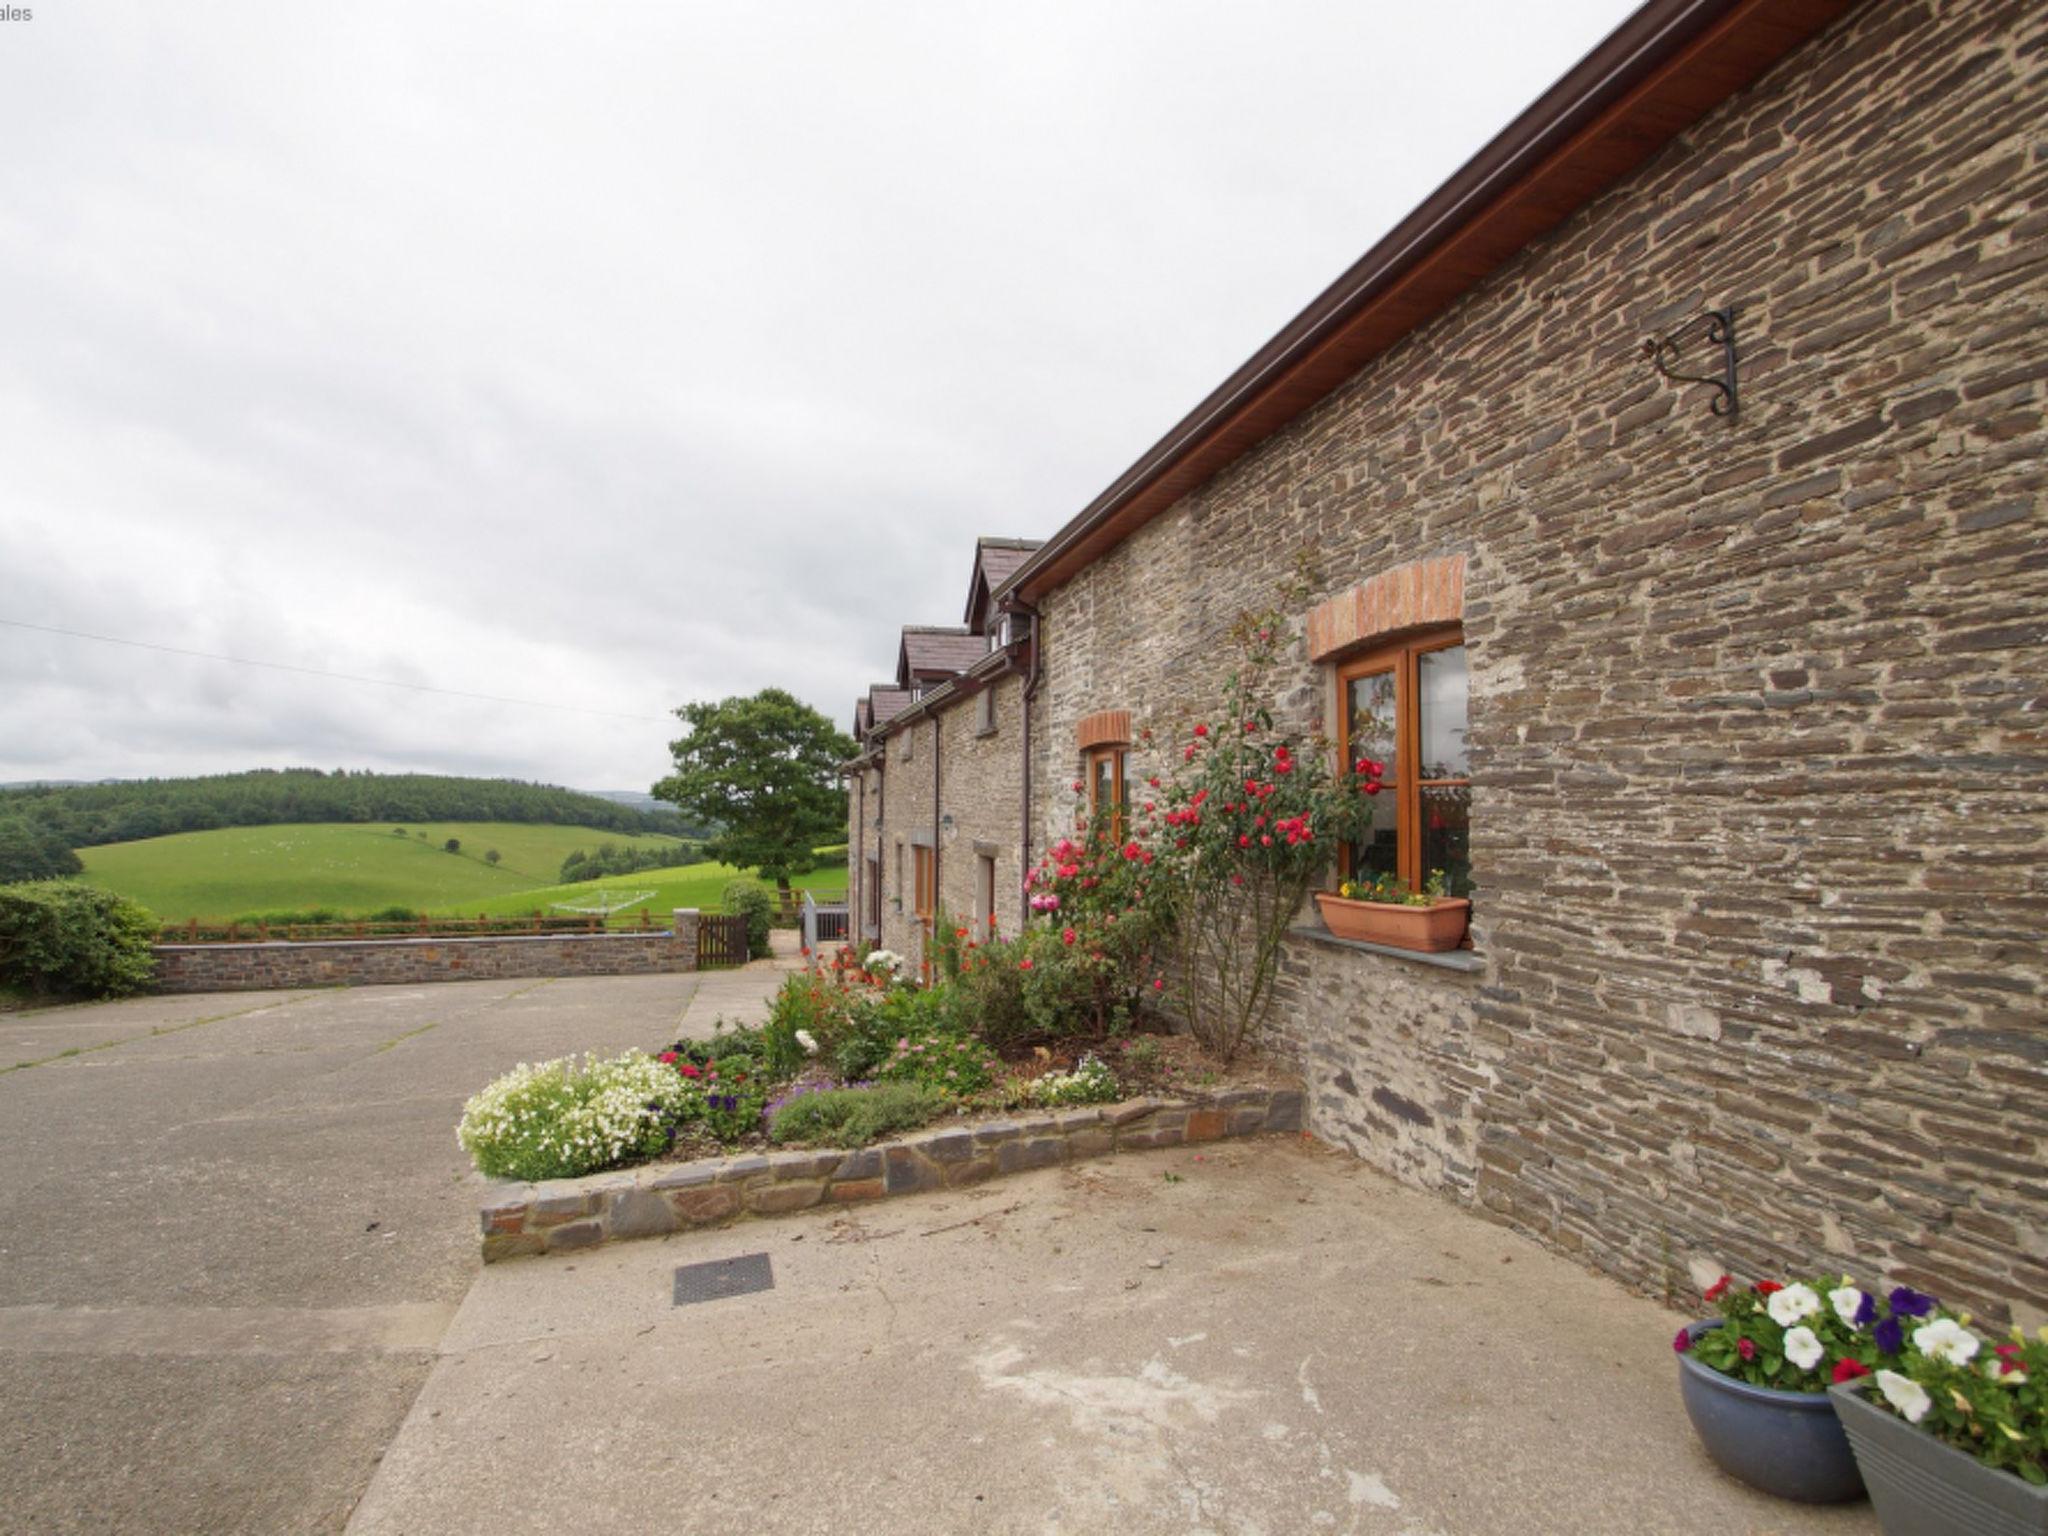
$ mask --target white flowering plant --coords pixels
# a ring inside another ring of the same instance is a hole
[[[1970,1315],[1933,1314],[1906,1331],[1901,1348],[1875,1369],[1861,1389],[1900,1417],[1989,1466],[2008,1471],[2034,1486],[2048,1486],[2048,1327],[2031,1337],[2016,1327],[2007,1339],[1994,1343],[1972,1330]]]
[[[1071,1071],[1054,1071],[1026,1081],[1020,1089],[1019,1096],[1025,1104],[1053,1107],[1112,1102],[1120,1096],[1121,1089],[1113,1070],[1099,1057],[1091,1053],[1083,1056]]]
[[[1753,1385],[1793,1391],[1822,1392],[1838,1375],[1841,1361],[1854,1358],[1858,1347],[1858,1318],[1871,1300],[1865,1293],[1824,1280],[1781,1282],[1763,1281],[1741,1290],[1725,1275],[1703,1293],[1719,1314],[1721,1325],[1708,1330],[1684,1329],[1674,1341],[1674,1348],[1717,1371]]]
[[[467,1102],[457,1131],[458,1142],[486,1176],[531,1181],[577,1176],[662,1152],[669,1145],[674,1125],[701,1104],[704,1091],[670,1065],[635,1051],[610,1059],[570,1057],[519,1066],[493,1081]]]

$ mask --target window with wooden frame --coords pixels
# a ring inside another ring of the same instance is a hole
[[[1119,744],[1091,749],[1086,755],[1086,768],[1091,824],[1098,824],[1104,814],[1108,813],[1112,839],[1121,840],[1123,833],[1123,811],[1125,804],[1125,748]]]
[[[1441,870],[1448,894],[1462,896],[1470,893],[1468,711],[1466,654],[1460,626],[1425,631],[1345,660],[1336,669],[1336,714],[1343,763],[1369,757],[1385,764],[1384,791],[1374,799],[1375,822],[1364,838],[1339,850],[1343,878],[1392,875],[1419,891],[1432,872]]]

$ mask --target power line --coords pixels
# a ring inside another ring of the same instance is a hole
[[[213,653],[26,622],[0,617],[2,626],[180,656],[328,679],[495,703],[628,720],[662,723],[667,717],[641,715],[480,693]]]

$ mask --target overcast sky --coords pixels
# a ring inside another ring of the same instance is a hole
[[[134,776],[297,764],[465,772],[640,789],[665,770],[677,703],[784,685],[847,725],[856,693],[891,671],[900,623],[958,621],[975,535],[1049,535],[1631,9],[1617,0],[1246,0],[1246,4],[676,3],[188,3],[31,0],[33,20],[0,23],[0,620],[605,713],[570,713],[265,670],[0,626],[0,778]]]

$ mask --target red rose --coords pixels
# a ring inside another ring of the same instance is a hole
[[[1077,942],[1077,936],[1076,931],[1070,927],[1063,930],[1062,938],[1064,943],[1070,947]]]
[[[1844,1358],[1837,1361],[1832,1371],[1832,1381],[1838,1384],[1871,1374],[1868,1368],[1855,1359]]]
[[[1753,1340],[1746,1337],[1739,1340],[1738,1345],[1738,1353],[1744,1361],[1752,1361],[1757,1353],[1757,1348]]]
[[[1710,1302],[1717,1300],[1727,1292],[1731,1284],[1731,1277],[1725,1274],[1704,1292],[1705,1299]]]

